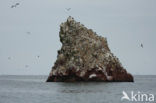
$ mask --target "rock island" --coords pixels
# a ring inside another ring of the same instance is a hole
[[[126,70],[121,64],[118,58],[112,54],[110,49],[109,49],[107,41],[105,37],[98,36],[92,29],[87,29],[84,25],[79,22],[76,22],[70,15],[65,22],[60,25],[60,30],[59,35],[62,46],[60,50],[58,50],[57,60],[56,61],[51,71],[47,80],[47,82],[68,82],[87,81],[91,81],[112,82],[133,82],[133,76],[129,73]]]

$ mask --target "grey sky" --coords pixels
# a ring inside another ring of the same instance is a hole
[[[130,73],[135,74],[156,74],[156,65],[155,61],[156,55],[155,56],[156,50],[156,1],[154,0],[0,0],[0,74],[29,75],[48,75],[56,59],[57,51],[61,46],[59,39],[59,25],[66,20],[69,15],[73,16],[75,20],[79,21],[87,27],[92,29],[98,34],[102,36],[107,37],[108,43],[111,50],[120,60],[122,64]],[[11,8],[11,6],[18,2],[21,4],[15,8]],[[68,13],[66,10],[66,8],[72,8]],[[143,42],[144,48],[139,47]],[[40,57],[38,58],[38,54]]]

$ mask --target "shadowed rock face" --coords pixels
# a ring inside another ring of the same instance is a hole
[[[133,76],[126,71],[122,66],[118,58],[113,55],[110,50],[108,46],[106,38],[99,36],[94,32],[90,29],[88,29],[78,22],[76,22],[73,18],[69,16],[66,22],[62,23],[60,26],[60,30],[59,34],[62,45],[61,49],[58,52],[57,60],[56,61],[53,67],[47,80],[47,82],[65,82],[86,81],[106,81],[125,82],[133,82]]]

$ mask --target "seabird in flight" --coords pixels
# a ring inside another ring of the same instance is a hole
[[[141,46],[143,49],[143,44],[141,42]]]
[[[71,10],[71,8],[66,8],[67,11]]]

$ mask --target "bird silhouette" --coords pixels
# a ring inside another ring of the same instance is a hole
[[[28,68],[29,66],[30,65],[25,65],[25,68]]]
[[[121,99],[121,100],[126,99],[130,101],[130,99],[125,91],[122,92],[123,96]]]
[[[39,54],[37,57],[40,58]]]
[[[66,8],[67,11],[70,11],[72,9],[70,8]]]
[[[32,33],[30,32],[25,32],[30,35]]]
[[[143,44],[141,44],[142,49],[143,48]]]
[[[16,5],[12,5],[11,8],[14,8],[15,6]]]
[[[18,3],[15,4],[16,6],[20,4]]]
[[[11,6],[11,8],[14,8],[18,6],[19,4],[20,6],[20,3],[16,3],[16,4]]]
[[[8,57],[8,60],[11,60],[11,57]]]

